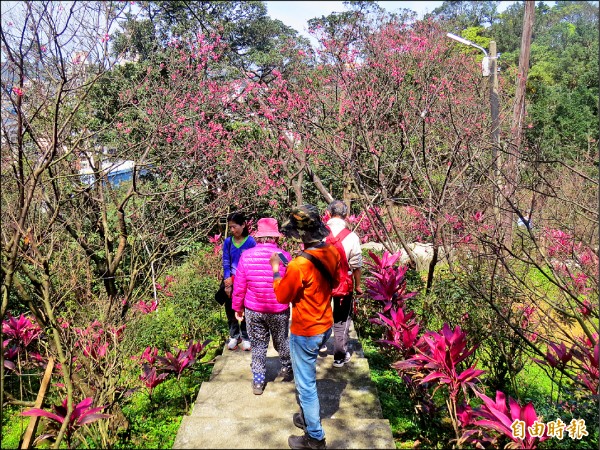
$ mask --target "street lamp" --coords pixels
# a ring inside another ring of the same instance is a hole
[[[458,42],[482,50],[485,56],[482,62],[482,72],[483,76],[487,76],[492,75],[490,86],[490,103],[492,123],[492,165],[494,176],[494,188],[495,192],[494,199],[494,208],[497,218],[499,215],[499,201],[498,182],[500,178],[498,170],[498,150],[500,146],[499,125],[499,102],[498,89],[497,64],[496,41],[490,41],[489,48],[489,53],[482,47],[466,39],[448,32],[446,36]]]
[[[482,47],[468,40],[456,35],[451,33],[447,33],[446,36],[465,45],[471,46],[479,49],[483,52],[485,56],[482,62],[482,72],[483,76],[490,76],[490,61],[489,56],[486,50]]]

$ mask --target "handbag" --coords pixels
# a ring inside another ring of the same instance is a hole
[[[220,286],[216,293],[214,297],[216,302],[220,304],[220,305],[224,305],[228,298],[229,298],[225,291],[225,285],[224,280],[221,280]]]
[[[215,301],[221,305],[224,305],[226,301],[230,298],[225,291],[225,286],[224,279],[222,279],[219,288],[215,294],[214,299],[215,297]],[[231,251],[231,241],[227,249],[230,254]]]

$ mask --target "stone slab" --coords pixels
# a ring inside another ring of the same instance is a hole
[[[268,382],[262,395],[253,395],[250,381],[238,381],[232,382],[210,381],[202,384],[191,414],[197,417],[218,417],[223,416],[241,419],[275,419],[282,416],[290,416],[299,410],[296,399],[295,386],[293,382]],[[360,385],[348,384],[345,380],[317,379],[317,387],[321,409],[321,418],[382,418],[381,408],[375,387],[369,383]]]
[[[354,354],[349,362],[341,368],[337,368],[333,367],[333,356],[329,355],[325,357],[319,356],[317,360],[317,378],[322,378],[343,379],[349,382],[362,383],[370,380],[370,373],[368,361],[364,358]],[[228,351],[228,353],[217,357],[212,371],[210,380],[229,381],[236,381],[245,380],[249,382],[252,380],[251,365],[251,356],[250,352],[237,351]],[[268,352],[266,362],[267,373],[266,374],[266,381],[269,382],[275,380],[281,365],[278,356],[276,352],[272,353]]]
[[[229,417],[209,418],[188,416],[184,418],[174,444],[173,449],[275,449],[288,448],[287,440],[290,435],[301,435],[302,431],[292,424],[291,416],[283,416],[267,420],[252,418],[245,420],[234,419]],[[327,447],[331,449],[396,449],[388,421],[384,419],[330,419],[324,418],[322,422],[326,437]]]

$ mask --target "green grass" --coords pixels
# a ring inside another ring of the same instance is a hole
[[[2,449],[15,449],[19,448],[21,439],[28,425],[30,419],[29,417],[21,416],[20,413],[26,409],[18,406],[9,405],[3,408],[2,423],[2,438],[0,442]]]

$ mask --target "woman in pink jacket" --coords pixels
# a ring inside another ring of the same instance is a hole
[[[251,369],[253,374],[252,390],[254,394],[259,395],[263,393],[266,382],[266,357],[270,336],[272,336],[274,347],[279,354],[281,365],[281,369],[278,375],[285,381],[291,381],[293,377],[290,355],[288,335],[290,311],[289,304],[282,304],[277,301],[273,287],[273,273],[270,261],[271,255],[275,252],[281,252],[287,260],[291,259],[290,254],[277,247],[280,236],[276,219],[270,218],[262,218],[257,223],[257,231],[254,236],[257,243],[255,247],[247,250],[241,255],[237,268],[232,298],[232,307],[239,321],[245,317],[252,351]]]

